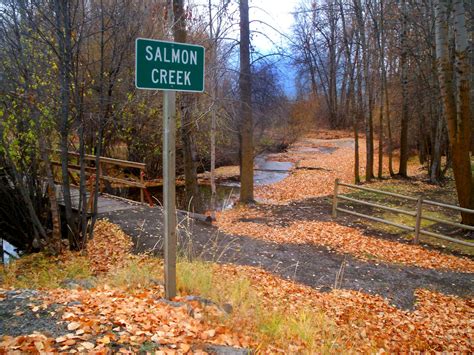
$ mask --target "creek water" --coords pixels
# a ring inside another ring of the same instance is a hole
[[[255,157],[254,183],[256,186],[272,184],[279,182],[288,176],[294,164],[290,162],[285,162],[273,161],[267,155],[263,154]],[[216,210],[230,209],[238,198],[240,190],[240,182],[231,179],[220,181],[216,186]],[[200,198],[203,210],[211,210],[211,187],[207,184],[203,184],[199,186]],[[139,200],[139,189],[135,188],[122,189],[111,191],[112,193],[135,200]],[[184,186],[176,186],[176,201],[178,209],[185,210],[189,209],[185,202],[185,191]],[[163,201],[163,190],[161,185],[154,187],[148,187],[148,191],[155,203]]]

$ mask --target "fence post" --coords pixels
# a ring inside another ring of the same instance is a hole
[[[337,215],[338,199],[337,198],[339,185],[340,179],[338,178],[335,179],[334,193],[333,200],[332,213],[332,217],[336,219]]]
[[[103,191],[103,178],[102,180],[103,172],[103,167],[99,157],[99,166],[98,168],[99,172],[98,177],[99,175],[99,192],[102,193]]]
[[[142,186],[141,188],[140,186],[140,202],[143,203],[144,203],[144,192],[143,188],[144,182],[144,172],[141,168],[140,171],[140,182]]]
[[[421,195],[418,197],[416,209],[416,214],[415,231],[414,244],[418,244],[419,242],[419,237],[421,226],[422,213],[423,195]]]

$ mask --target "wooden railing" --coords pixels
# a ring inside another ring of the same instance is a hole
[[[0,256],[1,256],[0,260],[0,264],[3,265],[5,264],[5,255],[10,259],[16,259],[19,257],[17,256],[12,254],[5,250],[3,245],[4,243],[4,242],[3,238],[0,238]]]
[[[94,155],[85,154],[83,159],[87,162],[93,162],[94,166],[87,165],[85,168],[85,176],[94,178],[96,175],[96,168],[98,168],[100,182],[106,181],[123,186],[140,188],[140,201],[144,202],[145,195],[147,186],[145,180],[145,169],[146,165],[142,163],[124,160],[104,157],[99,157],[99,166],[95,168],[96,156]],[[107,165],[118,166],[124,168],[134,168],[139,170],[139,180],[120,178],[106,175],[107,169],[104,167]],[[80,166],[79,162],[80,154],[76,152],[68,152],[69,156],[77,159],[77,163],[75,164],[70,161],[68,165],[69,175],[73,182],[77,185],[77,181],[71,172],[80,172]],[[52,161],[51,164],[55,166],[61,166],[60,161]],[[59,150],[53,150],[53,152],[59,154]]]
[[[332,212],[333,217],[336,218],[339,211],[348,214],[393,226],[409,232],[414,232],[415,236],[413,242],[418,245],[420,235],[425,235],[474,248],[474,243],[454,238],[438,233],[426,230],[422,228],[421,223],[422,219],[430,221],[449,225],[466,230],[474,231],[474,227],[460,223],[438,218],[423,215],[423,206],[427,205],[440,207],[467,213],[474,213],[474,210],[464,208],[457,206],[425,199],[421,196],[415,197],[403,195],[396,193],[378,190],[362,186],[344,183],[336,178],[334,190]],[[416,202],[416,209],[413,211],[391,207],[346,196],[339,193],[340,186],[349,188],[397,198],[407,201]],[[398,223],[391,221],[342,208],[338,206],[340,200],[359,204],[396,213],[410,216],[415,218],[415,222],[414,226]]]

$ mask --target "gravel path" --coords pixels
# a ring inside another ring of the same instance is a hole
[[[56,337],[68,332],[64,323],[60,322],[60,318],[55,311],[59,306],[50,308],[43,310],[39,307],[41,304],[41,291],[23,289],[23,290],[0,291],[0,335],[18,336],[28,334],[35,332],[40,332],[51,337]]]

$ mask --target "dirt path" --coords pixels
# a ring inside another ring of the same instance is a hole
[[[358,260],[349,255],[340,254],[323,247],[309,244],[277,243],[244,236],[234,236],[220,232],[217,228],[206,223],[181,218],[179,232],[180,250],[186,254],[216,262],[256,266],[280,276],[297,281],[322,291],[330,291],[335,285],[336,277],[341,269],[341,265],[345,265],[339,288],[361,291],[371,294],[378,294],[390,300],[391,303],[401,308],[413,308],[414,292],[417,288],[426,288],[465,297],[474,294],[474,284],[472,274],[448,271],[431,270],[422,268]],[[136,252],[152,251],[161,255],[163,242],[162,235],[163,226],[161,208],[140,207],[133,210],[120,211],[108,216],[110,221],[120,225],[125,232],[134,238]]]
[[[470,298],[474,293],[474,279],[472,273],[423,268],[418,265],[408,266],[395,262],[388,263],[375,260],[365,260],[357,255],[347,253],[331,246],[310,242],[296,242],[274,237],[288,226],[307,223],[326,223],[330,220],[330,205],[326,198],[332,192],[334,178],[339,177],[348,180],[353,176],[349,159],[353,158],[353,142],[349,139],[325,140],[307,137],[294,144],[286,153],[275,155],[276,160],[294,162],[298,168],[286,179],[278,183],[257,189],[257,197],[268,202],[257,207],[258,212],[264,212],[261,216],[231,220],[228,232],[205,223],[180,217],[179,236],[181,251],[185,254],[223,263],[257,266],[265,270],[327,292],[335,287],[350,289],[383,296],[396,306],[403,308],[412,308],[416,288],[425,288]],[[132,210],[122,211],[104,215],[134,238],[137,252],[152,251],[159,254],[162,249],[162,213],[160,208],[138,207]],[[377,235],[369,231],[371,243],[389,243],[386,239],[395,238],[385,235]],[[351,219],[343,218],[337,222],[342,226],[353,225]],[[262,230],[269,230],[270,236],[260,236]],[[229,211],[237,216],[239,212]],[[409,249],[413,247],[400,243]]]

